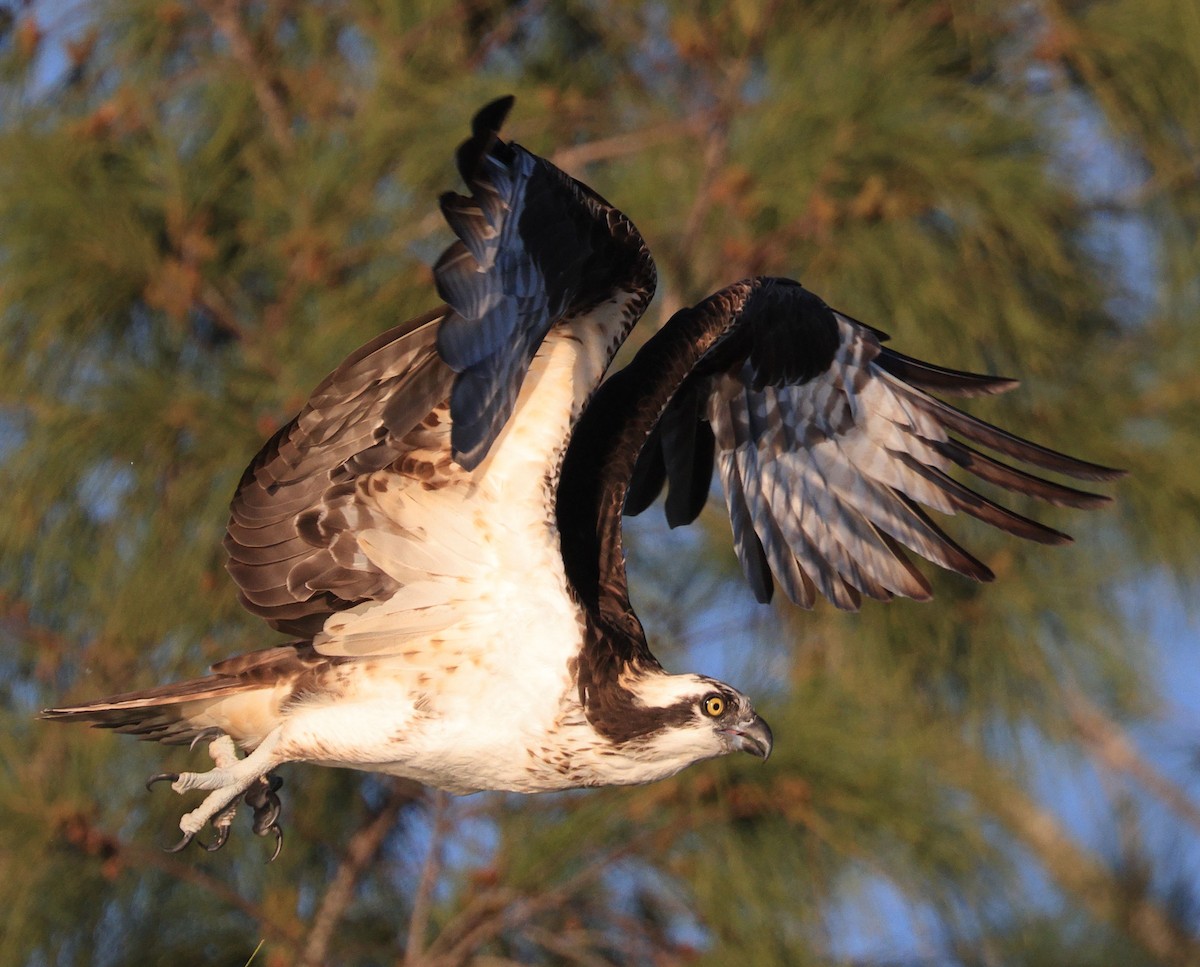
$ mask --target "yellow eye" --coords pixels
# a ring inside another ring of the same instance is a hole
[[[718,695],[714,694],[705,698],[703,702],[703,709],[705,714],[711,717],[718,717],[723,714],[726,708],[726,702],[724,698]]]

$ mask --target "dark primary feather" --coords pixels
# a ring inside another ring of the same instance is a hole
[[[1014,379],[977,374],[944,368],[903,355],[888,347],[882,347],[876,361],[881,368],[914,387],[927,391],[969,397],[1004,393],[1016,388],[1020,384]],[[881,342],[884,337],[876,330],[872,330]]]
[[[666,514],[671,527],[691,522],[704,506],[715,464],[723,485],[738,558],[757,598],[769,601],[777,581],[794,602],[809,608],[821,594],[843,609],[856,609],[864,596],[884,600],[898,594],[924,600],[930,593],[928,584],[904,549],[977,580],[991,580],[991,571],[936,525],[926,510],[968,514],[1012,535],[1044,543],[1066,543],[1070,537],[1001,505],[949,475],[957,467],[996,487],[1066,506],[1094,507],[1108,498],[1049,481],[976,450],[974,443],[1018,462],[1084,479],[1111,480],[1121,473],[1072,458],[1015,436],[947,405],[926,391],[972,396],[1005,392],[1015,381],[937,367],[881,346],[883,334],[827,307],[820,299],[790,280],[754,279],[730,287],[669,321],[626,370],[609,380],[583,418],[564,467],[563,490],[591,512],[597,535],[567,574],[624,600],[623,563],[611,516],[620,496],[627,514],[640,513],[666,487]],[[588,528],[576,521],[563,536],[584,534]],[[595,474],[594,482],[582,484],[577,474]],[[600,565],[585,562],[596,553]]]
[[[562,319],[588,311],[620,290],[653,287],[653,268],[640,237],[624,217],[595,194],[541,158],[499,138],[498,132],[512,101],[506,97],[486,106],[475,118],[472,137],[458,149],[459,170],[471,193],[469,197],[447,192],[441,199],[442,211],[458,238],[434,267],[438,291],[458,315],[442,326],[438,339],[439,354],[456,373],[450,404],[455,459],[468,470],[480,464],[510,416],[523,379],[544,336]]]

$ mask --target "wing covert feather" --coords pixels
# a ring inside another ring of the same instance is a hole
[[[243,605],[281,631],[312,637],[330,614],[362,601],[383,597],[396,591],[396,581],[374,564],[360,545],[356,536],[374,523],[365,507],[356,498],[356,487],[373,472],[400,463],[408,452],[421,445],[419,426],[447,397],[453,375],[436,354],[436,328],[451,312],[445,306],[380,335],[353,354],[316,388],[299,414],[272,437],[248,467],[233,498],[225,545],[229,557],[227,568],[237,584]]]

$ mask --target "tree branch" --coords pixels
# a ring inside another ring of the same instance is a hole
[[[272,136],[280,148],[291,151],[293,141],[281,84],[277,79],[271,77],[258,58],[251,41],[243,28],[239,13],[244,7],[235,0],[204,0],[201,5],[217,28],[229,44],[234,60],[243,67],[251,81],[255,97],[264,116]]]
[[[297,961],[298,967],[321,967],[325,962],[333,935],[353,897],[357,882],[376,856],[387,834],[394,825],[401,809],[421,795],[413,784],[393,780],[391,792],[385,804],[366,821],[349,839],[344,857],[327,889],[317,910]]]
[[[422,961],[433,891],[441,868],[441,848],[450,825],[448,804],[449,798],[446,792],[439,790],[433,794],[432,825],[429,849],[423,865],[417,891],[414,898],[402,964],[406,967],[414,967]]]
[[[505,888],[496,888],[480,893],[456,914],[429,946],[426,955],[430,963],[440,964],[447,955],[446,951],[456,951],[477,928],[503,912],[505,908],[518,901],[519,895]]]
[[[204,872],[189,862],[177,859],[161,850],[144,846],[110,835],[109,839],[116,847],[117,855],[123,864],[135,872],[140,868],[154,868],[177,880],[191,884],[209,892],[231,907],[237,909],[256,922],[266,935],[294,950],[300,945],[301,933],[299,925],[280,921],[268,914],[265,908],[243,897],[239,892],[220,880]]]
[[[650,829],[601,855],[558,885],[529,898],[507,889],[492,890],[478,898],[458,915],[456,920],[469,922],[468,915],[476,920],[473,925],[448,926],[429,948],[427,961],[423,962],[430,967],[463,967],[481,946],[505,931],[530,922],[536,917],[567,902],[606,871],[615,861],[640,849],[648,839],[662,835],[666,828],[675,836],[696,824],[696,817],[688,816],[666,827]]]
[[[652,146],[683,137],[696,136],[700,129],[695,120],[689,118],[671,123],[570,146],[556,150],[550,157],[551,162],[569,173],[579,174],[582,168],[591,163],[632,154],[636,154]]]
[[[588,946],[592,941],[592,932],[585,930],[581,930],[560,934],[541,928],[529,928],[526,933],[530,940],[542,947],[547,951],[560,957],[564,962],[579,965],[579,967],[611,967],[611,961],[589,952]]]
[[[1191,800],[1184,790],[1159,771],[1141,755],[1129,734],[1080,691],[1068,685],[1062,691],[1071,721],[1082,738],[1104,765],[1116,772],[1127,774],[1162,802],[1182,820],[1200,831],[1200,806]]]
[[[1078,844],[1062,827],[1057,818],[1028,795],[1017,782],[1005,779],[993,768],[981,768],[976,756],[966,749],[955,763],[947,763],[947,770],[985,811],[989,812],[1014,839],[1032,852],[1055,884],[1099,922],[1111,924],[1125,931],[1131,939],[1157,960],[1171,967],[1196,967],[1200,962],[1200,943],[1152,900],[1144,895],[1131,896],[1100,860]]]

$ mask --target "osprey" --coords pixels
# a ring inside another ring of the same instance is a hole
[[[253,459],[233,497],[225,545],[244,606],[295,641],[219,661],[206,677],[43,712],[45,718],[78,721],[170,744],[208,743],[213,769],[155,776],[179,793],[202,789],[208,796],[181,820],[180,850],[211,822],[215,849],[225,842],[239,801],[253,808],[255,832],[279,837],[276,766],[294,761],[388,773],[459,794],[480,790],[528,792],[657,781],[698,761],[738,751],[767,759],[772,733],[741,691],[700,674],[669,675],[654,657],[628,595],[620,522],[648,507],[666,487],[666,517],[673,527],[694,521],[708,497],[714,466],[723,486],[737,556],[759,601],[769,601],[776,584],[802,608],[823,596],[842,609],[856,609],[863,598],[930,598],[930,586],[903,549],[979,581],[991,580],[990,570],[946,535],[923,510],[968,514],[1017,536],[1055,545],[1070,539],[969,489],[949,473],[956,467],[1000,488],[1070,507],[1093,507],[1109,499],[1044,479],[975,448],[1076,478],[1111,480],[1120,472],[1070,458],[982,422],[930,394],[973,396],[1010,390],[1015,381],[940,368],[885,348],[886,335],[832,308],[793,280],[744,279],[673,315],[625,367],[602,383],[611,360],[655,292],[655,263],[627,216],[549,162],[498,135],[514,99],[506,96],[481,109],[455,160],[471,195],[444,194],[440,208],[457,238],[433,269],[443,306],[382,334],[346,358]]]

